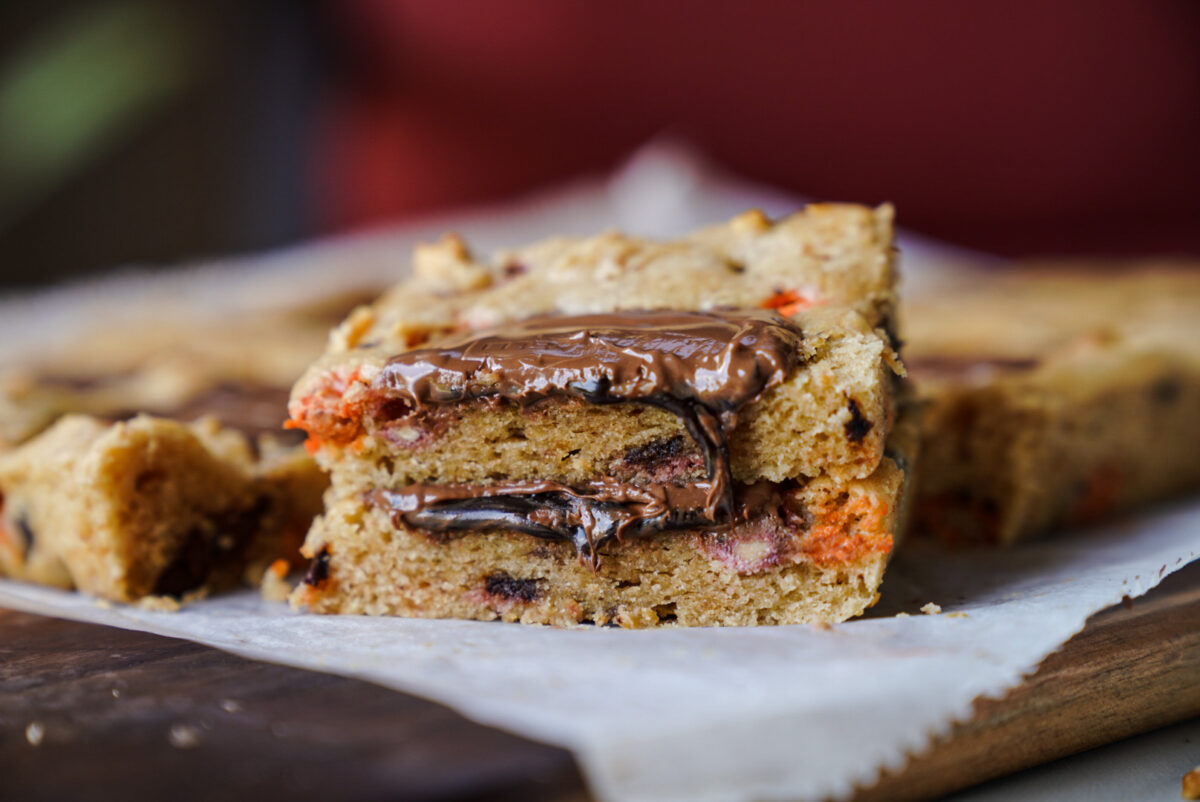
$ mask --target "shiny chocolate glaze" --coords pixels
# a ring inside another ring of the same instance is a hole
[[[730,494],[732,515],[727,519],[725,508],[713,504],[710,482],[640,485],[606,479],[592,481],[582,488],[544,480],[488,484],[412,485],[396,490],[385,490],[376,492],[374,501],[389,510],[394,524],[440,533],[498,530],[516,531],[546,539],[565,539],[572,542],[581,556],[596,562],[598,547],[610,540],[671,530],[705,528],[718,524],[751,519],[778,511],[781,503],[777,486],[768,482],[739,487]]]
[[[391,417],[430,406],[491,397],[527,405],[550,397],[576,397],[595,404],[638,402],[660,407],[678,416],[704,456],[708,478],[697,483],[637,485],[603,479],[578,488],[547,481],[468,485],[416,485],[380,494],[397,523],[439,532],[491,529],[517,530],[540,537],[566,539],[594,558],[596,547],[607,539],[678,528],[732,523],[736,513],[727,442],[740,409],[786,379],[798,362],[802,334],[775,311],[754,310],[731,312],[638,311],[568,317],[540,317],[440,341],[436,347],[407,351],[390,359],[373,384],[386,400],[378,407]]]

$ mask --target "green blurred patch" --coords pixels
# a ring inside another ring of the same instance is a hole
[[[201,46],[189,15],[178,5],[150,0],[118,0],[93,3],[70,11],[11,54],[0,68],[0,231],[46,198],[148,117],[192,84],[202,73]]]

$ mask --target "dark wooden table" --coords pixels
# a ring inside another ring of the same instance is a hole
[[[358,681],[250,661],[183,641],[0,610],[0,799],[325,800],[587,800],[581,776],[568,752],[473,723],[440,705]],[[1084,630],[1004,700],[977,702],[974,718],[909,765],[906,771],[859,795],[863,801],[925,798],[1200,714],[1200,564],[1182,570],[1146,597],[1097,615]]]
[[[0,610],[0,800],[325,800],[565,800],[584,797],[582,780],[569,752],[473,723],[442,706],[363,682],[247,660],[181,640]]]

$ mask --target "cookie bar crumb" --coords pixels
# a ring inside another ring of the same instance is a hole
[[[208,597],[208,589],[203,587],[196,590],[185,593],[181,596],[161,595],[152,595],[138,599],[135,606],[142,610],[157,612],[177,612],[184,608]]]
[[[286,580],[291,567],[287,560],[279,559],[272,563],[263,574],[260,586],[260,593],[264,600],[274,602],[284,602],[291,591],[291,584]]]
[[[920,608],[921,612],[927,615],[936,615],[941,614],[942,610],[941,606],[933,602],[929,602]]]
[[[1200,800],[1200,765],[1183,775],[1181,783],[1181,795],[1183,799],[1192,800]]]

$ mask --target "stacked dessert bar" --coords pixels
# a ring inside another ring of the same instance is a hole
[[[756,211],[667,243],[610,234],[584,239],[556,238],[479,262],[456,237],[417,250],[413,277],[353,314],[333,334],[330,348],[293,389],[290,424],[307,432],[309,448],[332,477],[324,511],[303,546],[312,566],[292,600],[312,611],[640,626],[831,622],[853,617],[872,604],[902,526],[907,465],[916,439],[892,342],[895,301],[890,209],[820,204],[774,223]]]

